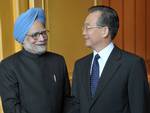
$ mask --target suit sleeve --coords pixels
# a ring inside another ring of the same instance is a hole
[[[72,111],[71,109],[72,112],[70,113],[80,113],[80,108],[79,110],[80,106],[79,108],[80,104],[80,88],[79,73],[78,74],[80,67],[77,66],[79,66],[78,62],[76,62],[74,68],[73,72],[72,87],[71,93],[72,99]]]
[[[13,71],[10,70],[10,68],[8,65],[7,67],[3,65],[2,64],[1,62],[0,67],[0,89],[2,100],[3,107],[4,113],[28,113],[24,111],[26,110],[21,109],[20,101],[19,96],[19,85],[16,78],[15,77],[15,73],[14,75]],[[7,68],[8,66],[9,68]]]
[[[129,104],[130,109],[131,113],[150,113],[148,112],[149,106],[149,89],[147,77],[147,74],[145,66],[144,60],[141,59],[136,61],[135,62],[132,66],[131,70],[129,74],[130,75],[129,77],[128,88]]]
[[[76,63],[75,66],[73,73],[72,85],[71,96],[70,96],[67,98],[65,112],[63,113],[80,113],[79,110],[79,92],[77,91],[79,91],[78,87],[79,83],[78,85],[77,74],[77,72]]]
[[[64,72],[64,80],[65,78],[64,82],[65,80],[64,85],[64,94],[65,100],[69,95],[70,97],[70,83],[68,75],[67,67],[65,61],[64,61],[63,65],[64,63],[64,69],[63,74]]]
[[[67,67],[64,59],[63,60],[63,64],[62,62],[63,66],[63,70],[64,82],[64,100],[63,113],[68,113],[68,109],[70,108],[69,105],[70,107],[70,103],[69,103],[71,99],[70,98],[71,93],[70,95],[71,91],[70,90],[70,83],[68,75]]]

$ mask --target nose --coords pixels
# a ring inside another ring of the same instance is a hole
[[[41,34],[40,33],[39,39],[38,37],[39,41],[44,41],[48,38],[46,37]]]
[[[84,37],[87,33],[87,32],[86,28],[83,28],[82,30],[82,34]]]

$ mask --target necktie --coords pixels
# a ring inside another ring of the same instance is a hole
[[[98,59],[101,57],[97,54],[96,54],[93,62],[91,74],[90,79],[90,86],[91,92],[91,96],[94,97],[96,90],[97,85],[99,78],[99,66]]]

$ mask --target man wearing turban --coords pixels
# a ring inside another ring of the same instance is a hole
[[[46,22],[44,11],[40,8],[31,8],[25,12],[20,15],[17,19],[14,26],[14,36],[17,41],[22,44],[23,48],[22,50],[10,56],[3,60],[0,64],[0,90],[2,98],[2,102],[4,110],[4,113],[61,113],[64,107],[65,99],[70,93],[70,88],[67,70],[64,58],[60,55],[51,52],[47,52],[47,42],[48,38],[47,34],[48,30],[45,27],[45,20]]]

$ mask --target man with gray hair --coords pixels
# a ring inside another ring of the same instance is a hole
[[[74,68],[73,77],[72,88],[73,104],[73,108],[71,113],[149,113],[148,109],[149,107],[148,103],[149,95],[149,91],[147,78],[147,74],[144,61],[141,57],[138,56],[120,49],[113,43],[113,39],[114,39],[118,31],[119,27],[119,19],[117,13],[113,8],[106,6],[94,6],[89,9],[89,13],[84,22],[83,27],[83,34],[85,41],[85,45],[90,48],[91,48],[93,52],[76,61]]]
[[[48,30],[45,27],[45,15],[44,11],[40,8],[31,8],[25,12],[20,15],[17,19],[15,23],[14,30],[14,36],[17,41],[22,44],[23,48],[22,50],[4,59],[0,64],[0,90],[2,98],[2,102],[4,110],[4,113],[62,113],[65,101],[65,98],[69,95],[70,91],[70,87],[69,82],[67,70],[64,58],[57,54],[51,52],[47,52],[47,44],[48,38],[47,34]]]

